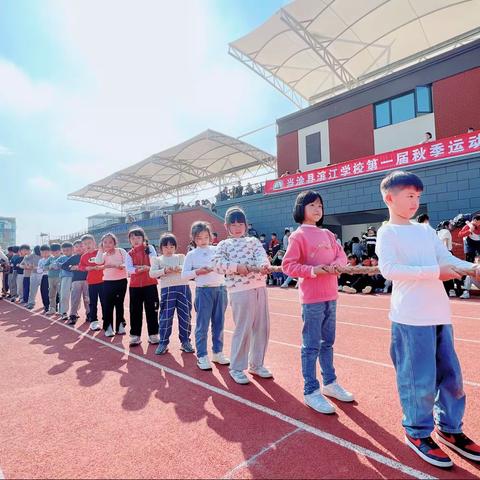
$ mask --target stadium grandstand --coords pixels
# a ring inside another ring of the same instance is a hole
[[[480,0],[413,0],[409,2],[374,0],[362,2],[297,0],[284,7],[256,29],[229,45],[229,53],[292,101],[298,111],[277,120],[277,158],[237,139],[209,130],[194,138],[72,193],[69,198],[118,208],[135,207],[139,216],[143,215],[141,207],[155,200],[173,198],[178,209],[186,196],[212,187],[226,193],[224,186],[240,181],[244,190],[248,181],[261,173],[266,180],[263,188],[249,188],[251,195],[219,193],[213,201],[215,211],[196,205],[219,221],[229,206],[237,204],[243,207],[257,230],[269,233],[292,225],[291,207],[298,192],[308,187],[320,190],[327,206],[326,225],[344,241],[365,231],[368,226],[380,226],[387,213],[378,189],[379,181],[387,169],[400,168],[414,169],[424,180],[426,188],[420,213],[428,213],[433,224],[480,209],[480,88],[480,26]],[[140,225],[156,222],[154,239],[161,229],[179,230],[168,214],[137,220]],[[120,223],[107,228],[127,230],[129,223]]]
[[[122,215],[108,219],[102,224],[98,224],[88,229],[98,237],[109,231],[117,235],[122,246],[128,246],[126,234],[133,225],[142,226],[151,239],[158,239],[161,233],[167,230],[174,230],[179,238],[181,245],[186,245],[188,236],[179,233],[178,220],[192,215],[221,227],[221,220],[215,213],[215,198],[227,198],[262,194],[261,186],[250,183],[259,178],[274,178],[276,174],[276,157],[239,139],[211,130],[206,131],[180,144],[153,155],[140,162],[93,183],[69,195],[69,199],[87,202],[120,210]],[[59,237],[60,240],[77,238],[87,230]],[[201,194],[202,200],[185,204],[185,199]],[[210,193],[212,201],[207,197]]]

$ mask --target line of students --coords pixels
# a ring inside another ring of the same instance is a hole
[[[244,212],[237,206],[226,211],[225,221],[228,237],[215,247],[210,245],[211,231],[207,223],[197,222],[192,226],[192,239],[196,248],[185,256],[176,253],[176,238],[171,234],[165,234],[160,241],[161,256],[157,257],[141,229],[131,230],[129,237],[132,248],[128,253],[118,247],[113,234],[104,236],[97,250],[93,236],[87,235],[73,245],[78,258],[68,257],[69,246],[64,244],[63,255],[69,258],[59,267],[65,271],[86,273],[86,278],[77,280],[88,284],[90,329],[100,329],[96,315],[97,297],[101,300],[105,335],[114,335],[112,313],[116,313],[116,333],[125,333],[123,303],[127,286],[127,275],[130,275],[131,346],[140,343],[143,308],[146,314],[150,342],[158,344],[155,354],[167,353],[175,310],[178,318],[181,349],[189,354],[195,351],[190,341],[192,297],[188,281],[196,282],[195,308],[197,312],[195,334],[198,367],[202,370],[212,369],[207,347],[208,330],[212,332],[212,361],[229,367],[231,378],[240,385],[250,383],[245,371],[263,378],[272,378],[272,373],[264,364],[270,329],[266,279],[272,269],[266,253],[258,239],[246,236],[247,224]],[[419,206],[423,185],[417,175],[395,170],[382,181],[381,190],[391,218],[378,232],[377,245],[380,271],[387,280],[393,281],[390,316],[392,323],[391,355],[396,374],[407,445],[424,460],[439,467],[450,467],[454,463],[430,436],[435,429],[437,440],[470,460],[480,461],[480,447],[464,434],[462,421],[466,402],[460,365],[454,348],[450,306],[442,281],[461,277],[460,269],[471,269],[476,281],[480,280],[480,266],[456,258],[446,249],[431,227],[410,221]],[[325,205],[319,193],[312,191],[299,193],[294,208],[294,220],[301,225],[290,237],[282,265],[284,273],[298,279],[303,322],[301,356],[305,404],[318,412],[332,415],[336,407],[327,397],[350,403],[355,397],[337,382],[333,352],[336,333],[336,310],[338,293],[337,268],[347,265],[347,257],[332,233],[322,227]],[[231,360],[224,355],[223,329],[227,299],[228,290],[235,328],[231,345]],[[51,245],[52,255],[37,269],[37,273],[46,269],[52,291],[68,283],[55,280],[59,255]],[[79,285],[74,291],[87,298],[87,290]],[[321,367],[322,386],[317,377],[317,360]],[[160,279],[160,303],[156,283]],[[50,306],[57,299],[50,294]],[[156,323],[158,307],[161,315]],[[68,321],[74,323],[76,314]]]

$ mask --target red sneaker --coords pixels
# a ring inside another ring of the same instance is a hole
[[[455,434],[443,432],[436,428],[436,434],[438,441],[446,445],[464,457],[473,461],[480,462],[480,446],[474,442],[463,433],[459,433]]]
[[[449,456],[444,452],[441,449],[430,436],[423,438],[414,438],[405,433],[405,440],[407,445],[422,459],[432,465],[442,468],[449,468],[453,466],[453,463]]]

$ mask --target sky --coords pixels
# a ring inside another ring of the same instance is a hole
[[[87,227],[87,216],[108,211],[106,207],[68,200],[67,195],[120,169],[138,162],[153,154],[175,145],[209,128],[235,137],[272,123],[278,118],[294,111],[296,107],[266,82],[228,54],[228,44],[257,27],[289,1],[282,0],[103,0],[0,0],[0,216],[17,217],[17,243],[37,243],[41,231],[55,236],[81,230]],[[276,155],[275,126],[242,139]]]

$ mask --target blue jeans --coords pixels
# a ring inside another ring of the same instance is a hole
[[[219,353],[223,351],[223,337],[225,312],[227,307],[228,300],[225,286],[217,287],[197,287],[195,294],[196,326],[195,333],[195,338],[197,353],[199,358],[207,355],[207,341],[209,325],[211,319],[212,341],[212,349],[213,353]]]
[[[330,384],[336,380],[335,370],[333,364],[333,345],[335,340],[336,322],[336,300],[302,305],[302,317],[303,321],[301,357],[302,363],[302,372],[304,379],[304,394],[308,395],[319,389],[320,385],[316,373],[316,366],[317,358],[319,361],[324,385]]]
[[[403,412],[402,424],[409,435],[415,438],[421,438],[429,436],[433,430],[435,422],[440,430],[447,433],[461,433],[463,420],[466,398],[464,390],[460,365],[454,349],[453,334],[452,325],[414,326],[392,322],[391,356],[396,371],[397,385]]]

